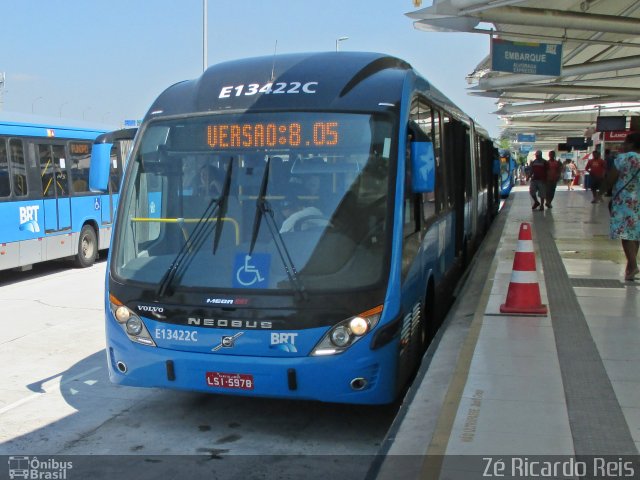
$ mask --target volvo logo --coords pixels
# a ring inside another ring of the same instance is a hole
[[[244,332],[239,332],[231,336],[222,336],[220,343],[212,349],[213,353],[223,348],[233,348],[235,343],[235,340],[241,336],[242,336]]]
[[[154,313],[164,313],[164,308],[162,307],[154,306],[142,305],[138,305],[138,310],[140,311]]]

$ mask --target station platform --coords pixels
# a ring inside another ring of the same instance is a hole
[[[552,209],[532,211],[527,186],[518,186],[512,191],[478,251],[449,314],[425,356],[423,364],[380,451],[379,463],[370,472],[369,478],[385,479],[412,478],[438,479],[513,478],[640,478],[638,456],[640,441],[640,280],[624,281],[625,258],[619,240],[610,240],[607,200],[593,205],[591,192],[581,188],[571,191],[559,185]],[[502,315],[500,311],[510,284],[521,222],[530,222],[542,303],[549,307],[546,316]],[[560,462],[555,472],[539,469],[551,462]]]

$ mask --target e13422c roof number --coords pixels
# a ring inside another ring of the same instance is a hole
[[[262,85],[254,83],[246,85],[242,84],[236,86],[232,85],[222,87],[218,98],[227,98],[243,96],[250,96],[258,94],[314,94],[317,92],[318,82],[308,82],[304,83],[300,82],[270,82]]]

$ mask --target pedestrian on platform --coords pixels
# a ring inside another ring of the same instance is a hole
[[[573,190],[572,186],[576,168],[574,164],[572,163],[570,159],[566,159],[564,163],[563,170],[563,181],[566,186],[568,191]]]
[[[531,209],[535,210],[538,206],[540,211],[544,211],[545,190],[547,178],[548,167],[548,163],[542,156],[542,151],[538,150],[535,154],[535,158],[530,164],[531,179],[529,192],[534,202]]]
[[[549,157],[548,164],[547,180],[545,188],[545,203],[547,208],[552,208],[552,202],[555,196],[557,184],[561,177],[562,171],[562,164],[556,158],[555,150],[554,152],[553,150],[548,152]]]
[[[640,202],[639,198],[640,186],[640,132],[635,132],[627,135],[623,146],[625,153],[620,155],[615,159],[613,168],[609,177],[609,182],[615,182],[613,189],[613,195],[610,205],[611,218],[610,223],[610,238],[615,239],[620,239],[627,263],[625,270],[625,280],[633,281],[639,272],[637,258],[640,241]]]
[[[603,184],[606,171],[606,163],[601,157],[600,151],[594,150],[592,153],[592,157],[587,163],[585,169],[590,175],[590,186],[593,198],[591,203],[597,203],[600,201],[605,190]]]

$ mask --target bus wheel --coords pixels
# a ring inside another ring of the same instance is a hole
[[[82,268],[88,267],[94,264],[97,256],[98,247],[96,235],[94,229],[89,225],[84,225],[80,233],[78,244],[78,251],[74,261],[75,266]]]
[[[421,323],[419,347],[421,357],[427,349],[430,343],[434,338],[438,328],[436,324],[436,316],[434,310],[435,304],[434,304],[432,287],[430,286],[426,295],[421,314]]]

